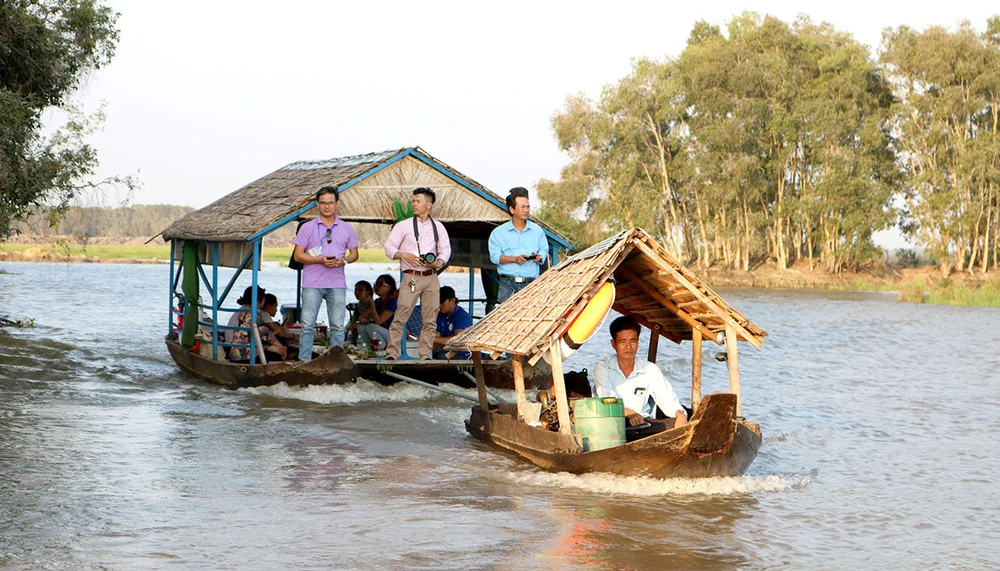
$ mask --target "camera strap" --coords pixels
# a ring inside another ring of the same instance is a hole
[[[439,236],[437,228],[433,218],[428,217],[432,227],[435,246],[433,251],[436,257],[438,254],[438,248]],[[414,234],[417,247],[418,256],[422,256],[420,249],[418,224],[416,216],[412,217]]]

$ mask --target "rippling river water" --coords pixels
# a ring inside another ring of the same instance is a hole
[[[413,386],[384,387],[366,382],[345,386],[227,391],[179,372],[162,344],[167,325],[168,266],[0,263],[0,316],[34,318],[34,328],[0,328],[0,567],[63,569],[388,569],[995,569],[1000,567],[1000,462],[995,448],[1000,430],[1000,310],[903,304],[884,294],[762,290],[720,290],[723,296],[771,335],[759,350],[741,344],[740,364],[746,417],[761,424],[765,442],[744,478],[675,480],[553,474],[490,451],[463,431],[469,402]],[[690,397],[689,348],[661,342],[659,362],[686,403]],[[294,301],[294,276],[285,268],[264,268],[261,282],[283,302]],[[611,350],[604,332],[566,362],[569,369],[589,368]],[[727,389],[725,367],[710,357],[717,349],[706,344],[705,393]],[[387,268],[351,266],[348,280],[371,279]],[[446,273],[445,280],[464,294],[468,276]]]

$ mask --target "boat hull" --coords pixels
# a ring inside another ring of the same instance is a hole
[[[756,424],[735,417],[736,397],[729,393],[716,393],[706,396],[690,423],[683,427],[674,428],[646,438],[603,450],[584,452],[581,440],[575,435],[566,435],[530,426],[509,415],[485,412],[476,406],[466,424],[467,430],[476,438],[490,445],[512,453],[546,470],[574,473],[601,472],[629,476],[642,476],[656,478],[693,478],[735,476],[743,474],[755,457],[762,440],[759,428]]]
[[[283,382],[292,385],[343,384],[362,378],[389,385],[402,381],[382,373],[389,371],[424,382],[435,384],[449,383],[465,387],[475,387],[475,381],[464,374],[473,372],[473,361],[415,360],[388,361],[384,360],[354,360],[340,348],[334,348],[317,356],[309,362],[294,361],[269,363],[265,365],[238,364],[215,360],[187,350],[175,341],[167,340],[166,344],[172,357],[180,368],[198,377],[231,388],[266,386]],[[510,360],[484,360],[483,369],[487,387],[510,389],[514,387],[512,366]],[[535,367],[524,366],[525,386],[540,388],[551,374],[547,366],[541,362]]]
[[[299,361],[279,362],[257,365],[240,364],[214,360],[188,350],[175,341],[167,340],[166,344],[172,357],[180,368],[203,379],[231,388],[240,388],[272,385],[284,382],[289,385],[340,384],[352,382],[360,375],[360,371],[347,354],[341,348],[336,347],[307,362]]]

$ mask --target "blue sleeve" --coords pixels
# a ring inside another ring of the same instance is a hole
[[[544,231],[539,227],[540,238],[539,239],[538,249],[537,251],[542,257],[542,261],[538,264],[541,265],[543,264],[548,260],[549,252],[548,242]]]
[[[494,265],[499,266],[500,264],[500,257],[502,253],[502,245],[498,235],[499,226],[490,233],[488,245],[490,260]]]
[[[463,330],[472,327],[473,323],[472,317],[468,312],[458,306],[456,309],[457,314],[454,321],[454,330]]]

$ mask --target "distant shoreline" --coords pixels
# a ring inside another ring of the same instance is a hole
[[[973,306],[1000,307],[1000,270],[985,274],[961,272],[943,279],[935,266],[899,269],[885,266],[877,273],[857,273],[846,271],[836,274],[828,273],[817,264],[810,270],[807,261],[799,260],[791,268],[780,270],[772,264],[763,264],[750,271],[732,270],[721,268],[691,268],[710,287],[813,289],[892,292],[898,294],[902,301]],[[170,247],[152,244],[132,245],[91,245],[85,249],[90,253],[82,253],[79,245],[0,243],[0,261],[21,262],[142,264],[167,264]],[[287,264],[291,247],[264,248],[263,262]],[[359,262],[393,264],[380,249],[361,249]],[[446,271],[466,271],[456,268]],[[66,250],[68,254],[57,251]]]

